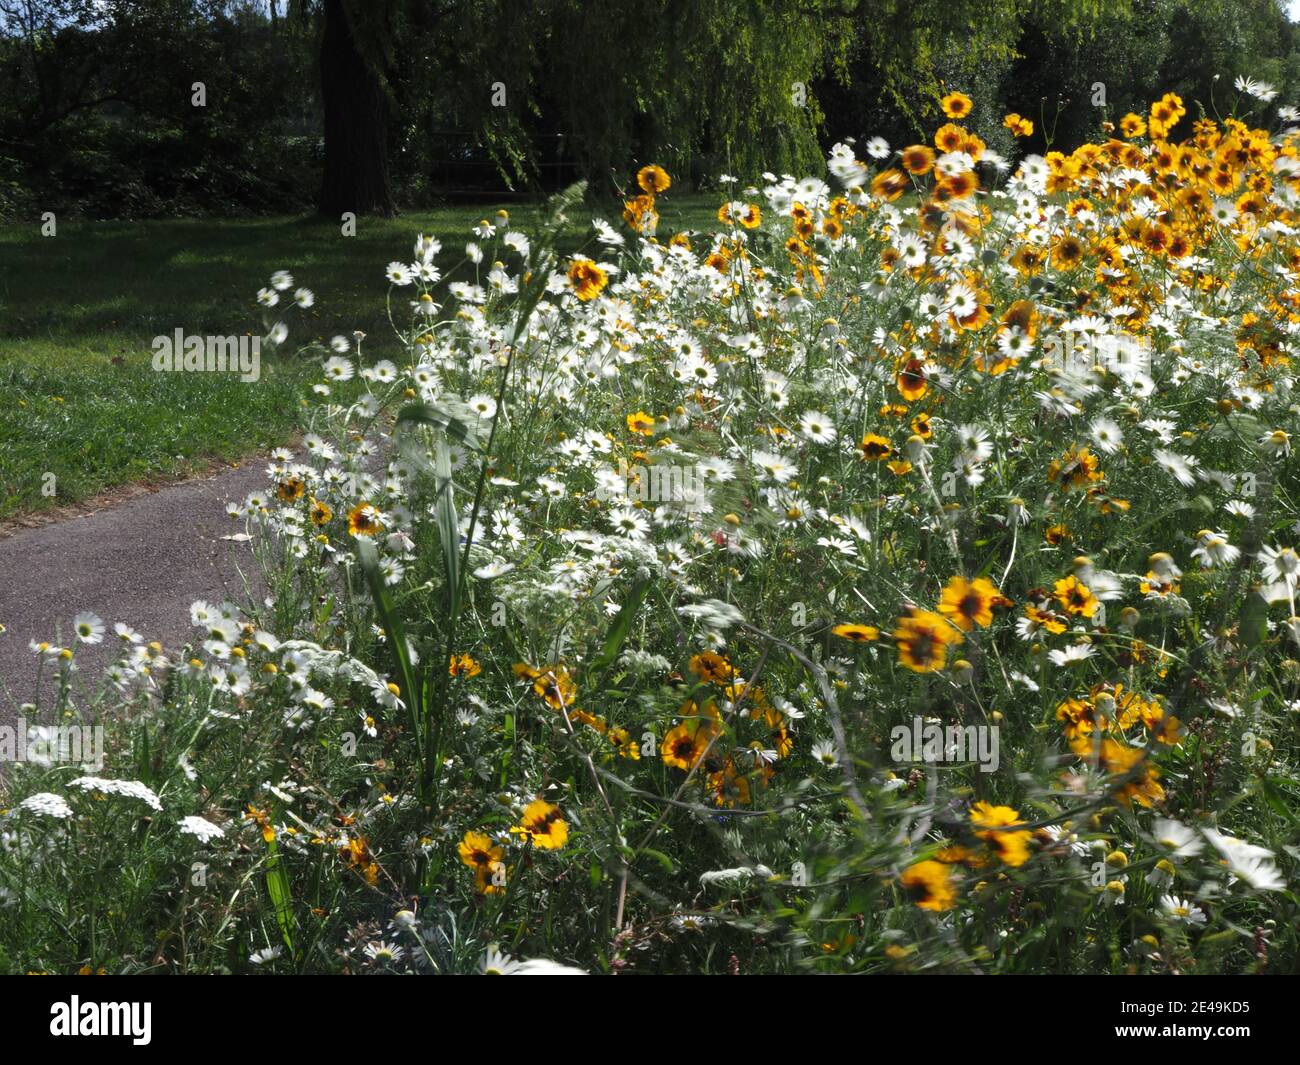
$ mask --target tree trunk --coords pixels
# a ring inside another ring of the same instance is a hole
[[[344,0],[324,0],[324,25],[321,49],[322,98],[324,117],[324,170],[319,203],[320,213],[337,219],[344,211],[359,215],[372,213],[390,217],[396,213],[389,184],[387,152],[388,102],[378,74],[367,64],[359,48]]]

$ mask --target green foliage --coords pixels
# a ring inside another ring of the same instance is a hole
[[[1115,121],[1128,112],[1144,114],[1152,101],[1155,84],[1180,95],[1189,105],[1189,116],[1173,138],[1185,137],[1190,121],[1200,113],[1224,115],[1241,105],[1231,83],[1240,74],[1271,83],[1287,101],[1300,86],[1297,80],[1295,29],[1273,0],[1249,0],[1243,3],[1193,0],[1135,0],[1128,10],[1108,14],[1084,31],[1067,32],[1046,12],[1033,12],[1025,21],[1015,56],[999,89],[1006,107],[1033,118],[1039,128],[1031,144],[1040,149],[1050,145],[1067,150],[1100,133],[1102,121]],[[1095,103],[1096,86],[1104,87],[1104,106]]]
[[[310,52],[285,28],[276,31],[243,4],[220,2],[87,3],[79,0],[0,10],[0,150],[21,165],[26,218],[35,209],[102,217],[136,217],[302,208],[312,183],[314,141],[303,118],[312,113],[315,95]],[[201,82],[207,98],[201,107],[194,102],[195,84]],[[276,160],[274,166],[249,165],[256,158]],[[0,216],[5,212],[5,195],[0,191]]]
[[[980,101],[972,126],[996,151],[1010,144],[999,117],[1013,109],[1036,121],[1035,147],[1072,147],[1127,111],[1145,109],[1157,85],[1212,113],[1227,105],[1230,79],[1243,73],[1274,84],[1284,102],[1300,84],[1300,39],[1275,0],[621,0],[596,6],[579,0],[349,0],[343,5],[357,48],[388,94],[389,164],[400,198],[418,204],[474,187],[536,192],[582,175],[602,199],[625,189],[625,176],[647,161],[665,165],[681,183],[698,185],[728,171],[753,181],[761,171],[806,172],[830,144],[849,136],[912,140],[936,114],[940,93],[959,88]],[[0,216],[29,216],[38,208],[116,217],[305,209],[319,183],[321,115],[318,88],[320,2],[296,0],[274,18],[226,0],[99,5],[63,0],[35,24],[0,16],[0,80],[13,87],[0,104]],[[204,80],[210,104],[196,109],[190,102],[192,81]],[[1096,84],[1105,84],[1106,107],[1092,102]],[[272,166],[248,166],[252,157],[275,160]]]

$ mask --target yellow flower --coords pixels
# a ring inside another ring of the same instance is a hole
[[[1029,630],[1035,632],[1041,628],[1052,634],[1059,634],[1065,632],[1068,626],[1065,620],[1061,616],[1049,611],[1043,610],[1031,605],[1026,605],[1024,610],[1025,616],[1032,623]]]
[[[702,759],[712,739],[716,734],[716,727],[698,718],[692,718],[681,722],[664,737],[661,750],[662,758],[667,765],[689,771]]]
[[[843,623],[832,628],[832,634],[854,642],[873,642],[879,638],[879,629],[873,626],[851,623]]]
[[[531,680],[534,693],[545,700],[554,710],[560,710],[572,707],[577,695],[577,687],[565,668],[558,665],[536,669],[524,663],[518,663],[512,668],[517,677]]]
[[[621,757],[633,760],[641,760],[641,751],[639,745],[626,728],[616,727],[609,729],[605,735]]]
[[[1054,583],[1054,596],[1068,613],[1075,616],[1092,617],[1099,607],[1099,602],[1088,587],[1080,582],[1072,575]]]
[[[941,106],[946,116],[951,119],[958,120],[967,116],[972,109],[973,104],[970,98],[961,92],[953,92],[941,98]]]
[[[915,672],[922,673],[935,672],[942,669],[946,663],[948,645],[963,643],[963,635],[941,615],[930,611],[913,608],[910,614],[899,619],[893,635],[896,641],[900,663]]]
[[[738,773],[734,762],[729,757],[723,769],[709,774],[707,780],[708,789],[713,793],[715,805],[722,807],[731,807],[749,804],[751,797],[749,782],[746,777]]]
[[[1067,526],[1063,524],[1057,524],[1049,527],[1045,530],[1044,535],[1045,541],[1054,546],[1058,545],[1065,540],[1070,538],[1070,532]]]
[[[1052,248],[1052,263],[1058,270],[1065,271],[1073,270],[1082,262],[1085,250],[1083,244],[1078,237],[1072,234],[1066,234],[1059,239]]]
[[[1186,113],[1182,99],[1173,92],[1166,94],[1151,107],[1148,122],[1148,127],[1153,138],[1163,139]]]
[[[654,197],[648,194],[635,197],[624,202],[623,218],[630,228],[639,233],[647,229],[652,230],[657,227],[658,215],[654,209]]]
[[[1016,113],[1010,113],[1004,117],[1003,124],[1016,137],[1027,137],[1033,134],[1034,126],[1032,121]]]
[[[349,511],[348,518],[349,533],[354,536],[364,536],[369,537],[381,531],[383,526],[379,519],[379,513],[373,505],[363,502],[356,505]]]
[[[981,801],[972,806],[970,817],[972,824],[995,830],[987,831],[976,831],[975,835],[991,844],[1005,864],[1018,867],[1029,859],[1028,845],[1033,836],[1031,831],[1009,831],[1005,830],[1024,823],[1017,811],[1008,806],[997,806]]]
[[[1135,139],[1145,134],[1147,129],[1145,120],[1136,114],[1129,112],[1119,122],[1121,134],[1127,139]]]
[[[287,503],[296,502],[305,495],[305,483],[300,477],[290,476],[278,482],[275,491],[276,498],[280,501]]]
[[[245,819],[253,821],[260,827],[264,841],[271,844],[276,838],[275,828],[271,825],[269,813],[249,804],[244,815]]]
[[[607,273],[590,259],[578,258],[571,263],[568,272],[568,278],[579,300],[585,302],[594,299],[605,287],[608,281]]]
[[[494,844],[489,836],[484,833],[473,831],[467,831],[458,847],[458,852],[462,863],[478,871],[482,870],[501,860],[504,852],[502,847]]]
[[[926,860],[910,865],[901,875],[900,882],[915,905],[920,908],[936,912],[941,912],[954,908],[956,896],[949,867],[938,861]]]
[[[880,172],[872,179],[871,190],[873,197],[891,202],[897,199],[912,186],[906,174],[899,170],[890,168]]]
[[[558,807],[539,799],[529,804],[525,809],[519,825],[511,828],[512,833],[523,836],[525,840],[540,848],[549,850],[558,849],[564,846],[568,837],[568,827]]]
[[[968,132],[962,127],[954,123],[947,123],[936,131],[934,140],[936,149],[941,152],[950,152],[964,150],[967,142]]]
[[[858,446],[864,461],[879,461],[889,457],[893,450],[890,441],[879,434],[867,433]]]
[[[368,841],[363,837],[353,837],[344,841],[343,845],[338,848],[339,857],[345,861],[352,868],[362,873],[368,883],[373,885],[377,883],[379,871],[379,867],[369,850]]]
[[[901,156],[901,162],[904,168],[908,173],[918,176],[928,173],[933,167],[935,160],[935,151],[927,145],[913,145],[903,149]]]
[[[787,758],[794,750],[794,740],[785,725],[781,724],[777,729],[773,737],[773,746],[777,753],[779,758]]]
[[[481,832],[467,831],[462,841],[458,846],[458,852],[462,862],[475,871],[476,890],[483,894],[496,894],[504,891],[504,880],[509,871],[502,861],[504,850],[500,845],[494,844],[489,836]]]
[[[309,513],[309,517],[313,524],[319,527],[328,523],[333,518],[333,511],[329,505],[312,497],[310,500]]]
[[[449,667],[449,675],[453,677],[462,676],[471,677],[479,675],[481,671],[481,664],[468,654],[454,655],[450,655]]]
[[[643,167],[639,170],[636,178],[638,186],[647,194],[654,195],[666,191],[671,185],[671,178],[664,169],[657,165],[652,164]]]
[[[922,359],[912,358],[907,361],[897,375],[896,384],[901,395],[910,403],[922,398],[928,390],[928,384]]]
[[[1006,603],[996,587],[986,577],[970,581],[960,576],[954,576],[949,581],[942,594],[938,607],[939,612],[964,631],[970,633],[976,624],[982,627],[988,627],[993,621],[992,606]]]
[[[1107,737],[1102,742],[1097,754],[1099,764],[1108,773],[1119,777],[1121,781],[1115,794],[1117,799],[1126,806],[1131,806],[1134,801],[1147,808],[1164,799],[1166,793],[1158,782],[1159,770],[1150,763],[1148,748],[1135,747]],[[1080,737],[1072,742],[1073,751],[1081,758],[1092,758],[1093,746],[1088,737]]]
[[[626,424],[629,432],[645,436],[653,435],[654,427],[656,423],[654,417],[643,411],[638,411],[626,416]]]
[[[475,871],[475,885],[478,892],[485,895],[498,894],[504,892],[506,884],[511,868],[500,861],[492,861],[486,866]]]
[[[715,652],[705,652],[693,656],[689,661],[688,668],[703,680],[716,684],[725,684],[737,675],[737,671],[724,656]]]

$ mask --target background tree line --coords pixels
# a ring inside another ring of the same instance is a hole
[[[1240,101],[1230,84],[1241,73],[1277,87],[1277,104],[1300,103],[1300,38],[1278,0],[21,0],[0,0],[0,218],[53,210],[102,217],[321,210],[391,213],[398,207],[476,196],[528,195],[585,176],[597,196],[615,196],[639,164],[659,161],[684,185],[699,185],[725,171],[750,181],[764,171],[814,172],[826,147],[842,138],[881,135],[895,145],[912,142],[934,125],[940,91],[961,88],[979,102],[972,126],[996,149],[1010,149],[1000,116],[1016,110],[1036,123],[1027,150],[1072,146],[1168,90],[1189,101],[1188,122],[1203,112],[1225,114]],[[1105,85],[1106,108],[1093,104],[1096,83]]]

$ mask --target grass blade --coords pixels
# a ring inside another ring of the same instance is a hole
[[[418,726],[423,714],[421,695],[410,659],[405,627],[397,613],[391,594],[385,583],[379,566],[377,548],[367,539],[360,536],[357,540],[358,557],[380,620],[395,661],[398,682],[414,723]]]
[[[272,838],[267,841],[267,864],[266,879],[268,891],[271,898],[277,922],[282,936],[291,956],[294,952],[294,934],[296,926],[292,905],[292,896],[288,878],[281,861],[276,840]]]

